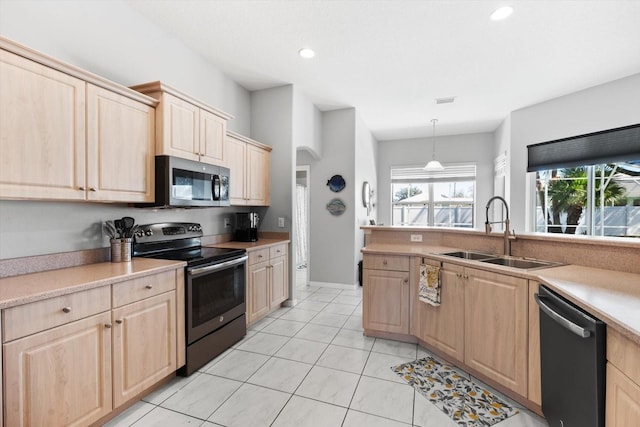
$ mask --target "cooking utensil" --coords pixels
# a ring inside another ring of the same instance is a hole
[[[105,221],[104,226],[103,224],[103,229],[105,233],[110,239],[114,239],[118,237],[117,231],[116,229],[113,221]]]
[[[132,230],[135,224],[135,219],[131,217],[123,217],[121,221],[122,221],[123,227],[123,237],[128,238],[132,237]]]
[[[117,238],[123,238],[123,222],[121,219],[117,219],[115,220],[114,221],[114,225],[118,235],[117,234]]]

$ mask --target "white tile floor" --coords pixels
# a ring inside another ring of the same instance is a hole
[[[426,356],[427,351],[416,345],[362,336],[361,289],[341,289],[300,286],[297,290],[298,305],[293,308],[282,308],[252,326],[243,340],[188,378],[177,378],[161,389],[149,395],[106,425],[111,426],[210,426],[247,427],[270,426],[314,427],[319,426],[366,427],[407,426],[438,427],[457,426],[448,417],[391,371],[391,366]],[[542,427],[548,424],[540,418],[519,406],[520,413],[496,425],[500,427]]]

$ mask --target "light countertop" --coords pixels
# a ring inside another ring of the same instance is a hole
[[[502,273],[534,280],[546,285],[553,290],[601,320],[614,329],[640,345],[640,274],[623,272],[573,265],[556,266],[548,268],[525,270],[439,255],[445,252],[459,250],[459,248],[423,245],[419,246],[399,243],[374,243],[363,248],[362,253],[381,254],[395,254],[413,256],[423,256],[469,267]]]
[[[185,267],[186,263],[181,261],[173,261],[134,257],[131,262],[114,263],[106,262],[27,274],[0,279],[0,309],[84,290],[104,286],[123,281]]]

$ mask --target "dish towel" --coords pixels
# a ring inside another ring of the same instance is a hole
[[[419,300],[434,306],[440,306],[441,283],[440,278],[440,267],[430,265],[422,264],[420,266],[419,291]]]

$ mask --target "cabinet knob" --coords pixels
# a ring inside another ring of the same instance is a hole
[[[383,265],[387,265],[387,260],[383,260]]]
[[[71,307],[64,307],[63,309],[62,307],[62,311],[65,313],[70,313],[71,311]]]
[[[153,285],[149,284],[145,286],[145,288],[150,290],[151,289],[153,288]]]
[[[409,282],[409,279],[407,278],[405,278],[404,281],[405,284]]]
[[[85,187],[79,187],[78,190],[83,191],[87,190],[86,189]]]
[[[96,188],[92,187],[89,189],[89,191],[94,192],[98,191],[97,190]]]
[[[112,324],[109,323],[104,325],[106,329],[112,328]]]
[[[117,319],[115,322],[118,324],[122,324],[124,322],[120,319]]]

